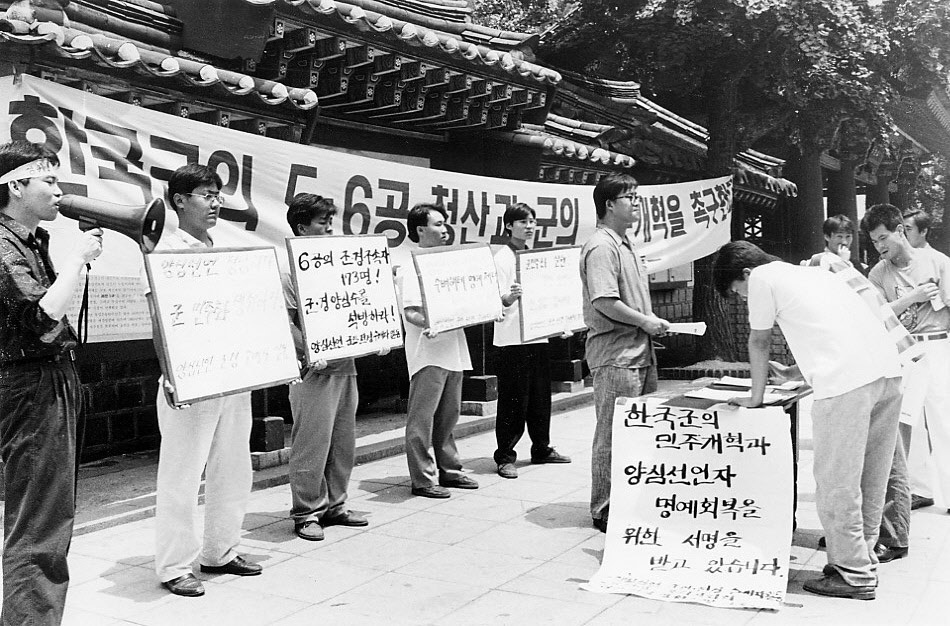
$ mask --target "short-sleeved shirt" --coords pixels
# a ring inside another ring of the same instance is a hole
[[[503,309],[503,320],[494,322],[493,345],[500,347],[515,345],[521,345],[520,318],[520,310],[517,301]],[[509,245],[503,245],[494,254],[494,260],[495,264],[500,296],[504,296],[510,293],[510,289],[516,278],[516,257],[514,249]],[[531,344],[546,343],[548,339],[538,339],[527,343]]]
[[[34,233],[6,214],[0,212],[0,364],[9,363],[23,359],[57,355],[77,345],[76,335],[65,317],[57,320],[50,317],[39,304],[56,278],[53,266],[48,253],[49,235],[44,229],[37,227]]]
[[[908,331],[915,334],[939,332],[950,330],[950,269],[950,258],[933,248],[913,249],[909,264],[903,268],[899,268],[887,260],[882,259],[870,270],[869,279],[882,293],[888,302],[893,302],[911,291],[918,285],[925,282],[934,282],[939,287],[939,297],[944,305],[935,310],[933,302],[913,303],[897,317]]]
[[[396,279],[399,288],[405,334],[404,342],[406,359],[410,378],[426,366],[434,366],[451,371],[462,371],[472,369],[466,338],[462,329],[441,332],[434,339],[424,335],[423,329],[409,322],[405,316],[405,309],[411,307],[422,308],[423,304],[418,278],[413,269],[400,266]]]
[[[342,358],[340,359],[328,360],[325,368],[319,370],[315,370],[316,374],[343,376],[351,376],[357,374],[354,358]],[[296,317],[298,310],[296,294],[290,274],[282,272],[281,279],[286,308],[292,314]],[[298,358],[305,361],[305,355],[298,349]],[[298,319],[295,323],[298,329],[302,331],[302,327]]]
[[[628,307],[646,315],[653,315],[646,270],[628,238],[619,236],[609,228],[599,226],[581,250],[580,271],[583,288],[583,314],[588,330],[585,352],[589,367],[611,366],[625,368],[638,368],[651,366],[654,361],[652,343],[648,334],[641,327],[616,321],[604,315],[592,305],[597,298],[617,299]]]
[[[893,378],[901,375],[897,349],[884,326],[854,290],[830,272],[814,267],[801,267],[782,262],[773,262],[752,269],[748,281],[748,302],[750,327],[754,330],[770,330],[778,324],[804,376],[818,399],[838,396],[881,378]]]

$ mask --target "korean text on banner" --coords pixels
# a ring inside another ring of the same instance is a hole
[[[691,602],[720,607],[780,609],[784,599],[787,583],[792,517],[792,454],[788,418],[782,408],[732,409],[719,404],[705,410],[667,406],[658,399],[619,398],[614,413],[610,519],[601,568],[584,588],[592,591],[633,594],[666,601]]]
[[[518,301],[521,324],[521,339],[523,343],[584,329],[583,312],[583,291],[578,268],[581,247],[573,246],[533,250],[523,250],[516,253],[517,282],[522,286],[522,296]]]
[[[298,318],[304,337],[308,364],[320,359],[324,360],[361,356],[387,348],[402,347],[401,319],[398,310],[390,254],[385,236],[355,236],[293,237],[286,240],[297,303]]]
[[[412,253],[420,286],[428,329],[441,332],[496,320],[502,315],[502,307],[493,257],[489,246],[483,244],[453,248],[433,248],[417,250]]]
[[[183,405],[204,399],[286,383],[299,377],[299,370],[282,291],[275,250],[271,248],[162,251],[145,255],[145,266],[158,321],[163,357],[162,368],[165,378],[174,388],[172,395],[175,405]]]

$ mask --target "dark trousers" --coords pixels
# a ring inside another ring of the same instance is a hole
[[[4,465],[5,494],[2,626],[57,625],[61,623],[69,580],[67,554],[72,536],[75,504],[76,423],[81,404],[80,382],[72,362],[42,363],[0,368],[0,452]]]
[[[551,377],[548,344],[544,343],[506,346],[500,348],[496,372],[498,384],[498,408],[496,422],[496,433],[497,449],[494,454],[496,464],[514,463],[517,457],[514,449],[524,433],[526,426],[532,443],[531,454],[533,459],[544,458],[550,451],[551,390]]]

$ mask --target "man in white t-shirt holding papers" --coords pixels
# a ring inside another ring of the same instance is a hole
[[[713,272],[716,288],[724,297],[734,292],[748,300],[750,331],[748,346],[752,381],[751,397],[732,398],[729,403],[752,408],[761,406],[771,367],[784,377],[800,373],[813,389],[815,399],[812,412],[817,511],[826,536],[828,565],[823,569],[823,577],[804,583],[804,589],[815,594],[872,601],[876,595],[878,561],[874,552],[882,516],[886,485],[895,449],[901,398],[898,348],[879,319],[852,288],[829,272],[785,263],[748,242],[740,241],[724,245],[717,255]],[[779,326],[798,364],[786,368],[768,362],[774,324]]]

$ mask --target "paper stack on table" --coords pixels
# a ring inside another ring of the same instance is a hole
[[[738,392],[734,390],[725,390],[711,389],[707,387],[690,391],[684,394],[687,398],[694,398],[712,400],[725,402],[734,397],[736,397]],[[789,396],[781,394],[766,392],[763,398],[763,404],[779,404],[787,400]]]
[[[739,387],[751,388],[751,378],[741,378],[729,376],[724,376],[714,383]],[[765,389],[792,391],[797,389],[804,385],[804,381],[798,380],[793,380],[777,385],[767,385]]]

